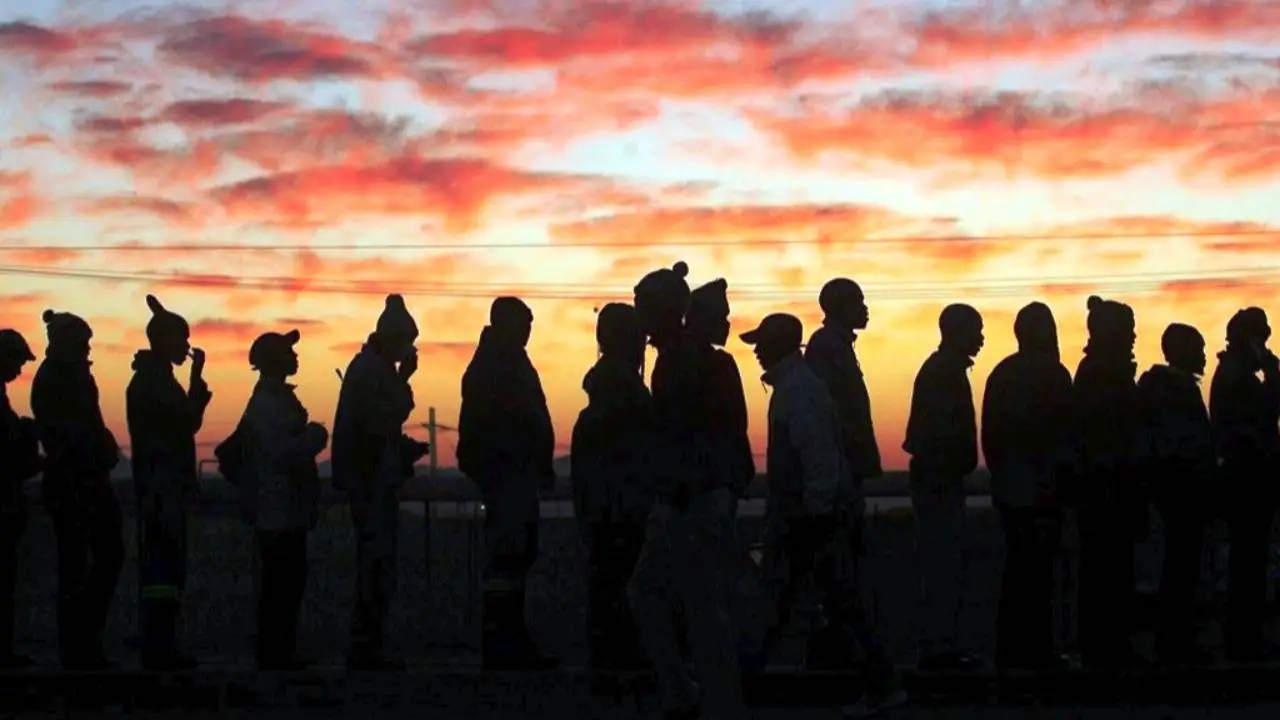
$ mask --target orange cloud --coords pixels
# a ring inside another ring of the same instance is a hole
[[[30,173],[6,173],[0,170],[0,230],[14,229],[28,224],[36,216],[41,203],[33,189]]]
[[[102,80],[81,80],[77,81],[63,81],[52,83],[48,89],[60,94],[84,98],[103,99],[114,98],[127,93],[132,89],[132,85],[125,82]]]

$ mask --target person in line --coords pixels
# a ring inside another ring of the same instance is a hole
[[[294,348],[301,338],[297,329],[284,333],[268,332],[256,338],[248,352],[249,365],[260,374],[239,424],[245,435],[251,485],[241,489],[247,512],[255,531],[261,570],[258,604],[257,663],[260,670],[301,670],[308,664],[296,656],[299,614],[307,577],[307,540],[318,519],[319,479],[315,457],[327,446],[328,432],[324,426],[312,421],[288,380],[298,372],[298,357]]]
[[[1227,657],[1234,662],[1247,663],[1271,660],[1276,653],[1264,640],[1268,558],[1276,503],[1275,478],[1280,456],[1280,362],[1266,344],[1272,333],[1264,310],[1252,306],[1236,312],[1226,326],[1226,348],[1218,354],[1219,363],[1212,380],[1210,392],[1210,413],[1220,461],[1221,495],[1225,500],[1230,552],[1227,613],[1225,629]]]
[[[869,312],[863,291],[857,283],[847,278],[835,278],[825,284],[819,294],[819,305],[824,314],[823,325],[813,333],[803,354],[811,370],[823,381],[836,404],[842,428],[842,442],[847,468],[855,490],[851,497],[855,504],[846,515],[851,524],[847,532],[852,544],[851,555],[857,563],[864,553],[865,527],[865,502],[861,499],[864,480],[882,476],[881,458],[873,426],[870,399],[865,377],[857,357],[855,345],[860,331],[865,330],[869,321]],[[810,634],[807,667],[811,669],[851,669],[855,659],[846,654],[850,647],[843,642],[844,632],[832,617],[826,617],[826,624]]]
[[[32,418],[21,417],[13,410],[7,391],[8,385],[20,376],[24,365],[36,359],[24,337],[14,329],[0,329],[0,669],[11,670],[29,667],[33,662],[31,657],[15,652],[15,601],[19,546],[27,524],[29,510],[24,488],[25,482],[41,472],[42,464],[36,427]]]
[[[910,484],[917,525],[917,547],[922,567],[923,606],[919,664],[921,669],[972,669],[979,661],[959,648],[959,636],[966,554],[963,524],[966,516],[966,495],[963,480],[976,469],[978,460],[977,422],[968,371],[984,343],[982,318],[977,310],[966,304],[952,304],[943,309],[939,321],[941,341],[938,349],[925,361],[914,382],[904,449],[910,456]]]
[[[109,475],[120,460],[119,445],[103,419],[98,389],[89,360],[93,332],[85,320],[73,314],[48,310],[43,314],[48,340],[46,355],[35,376],[31,393],[31,407],[47,457],[42,483],[44,501],[53,522],[57,542],[58,590],[57,610],[59,655],[64,670],[103,670],[115,665],[105,654],[101,639],[124,560],[121,505]]]
[[[1063,521],[1056,483],[1072,457],[1072,377],[1061,361],[1056,322],[1049,306],[1035,301],[1019,310],[1013,326],[1019,349],[996,365],[988,379],[982,406],[981,445],[991,477],[993,499],[1005,535],[1005,558],[998,614],[996,665],[1003,669],[1030,670],[1061,669],[1065,664],[1055,649],[1053,616],[1055,571],[1059,558]]]
[[[645,659],[626,599],[626,584],[634,570],[643,542],[646,521],[655,499],[649,475],[647,455],[653,428],[652,399],[643,377],[644,339],[634,307],[624,303],[610,303],[599,311],[596,331],[599,359],[582,380],[589,400],[574,426],[571,447],[571,479],[575,516],[588,559],[588,635],[591,666],[598,671],[633,670],[645,668]]]
[[[1073,383],[1073,403],[1079,448],[1078,529],[1080,540],[1079,609],[1079,638],[1082,662],[1087,666],[1110,668],[1132,665],[1135,661],[1131,636],[1134,583],[1134,542],[1145,527],[1149,515],[1136,463],[1140,412],[1134,356],[1136,337],[1134,311],[1123,303],[1092,296],[1088,300],[1088,341]]]
[[[525,610],[527,577],[538,556],[540,493],[554,488],[554,433],[541,380],[527,353],[534,318],[531,309],[516,297],[499,297],[491,304],[489,325],[482,331],[476,352],[463,375],[457,456],[460,470],[481,487],[485,509],[484,530],[487,559],[485,565],[482,651],[484,667],[491,670],[552,669],[559,661],[539,653],[528,629]]]
[[[738,649],[729,609],[728,571],[735,551],[733,476],[714,462],[713,438],[717,427],[707,401],[713,394],[713,371],[698,343],[683,328],[690,299],[687,265],[681,262],[645,275],[634,289],[634,303],[645,335],[658,352],[651,381],[656,421],[654,440],[650,447],[651,469],[658,497],[649,518],[644,547],[628,587],[628,598],[644,645],[657,676],[665,718],[672,720],[708,717],[718,720],[735,720],[747,716],[737,660]],[[676,607],[682,608],[694,667],[702,686],[702,693],[682,660],[676,629]],[[700,712],[700,694],[706,703]]]
[[[388,295],[374,331],[352,360],[344,374],[335,414],[331,459],[334,487],[347,493],[357,540],[357,571],[347,668],[372,671],[403,671],[404,660],[390,657],[385,653],[385,625],[396,590],[400,487],[413,473],[413,466],[430,448],[403,435],[403,427],[415,405],[410,381],[419,366],[416,346],[418,328],[400,295]]]
[[[840,516],[856,506],[849,498],[855,491],[843,452],[844,434],[836,407],[824,383],[808,368],[800,352],[803,329],[800,320],[788,314],[772,314],[763,319],[758,328],[741,335],[742,341],[752,346],[764,372],[763,381],[774,389],[768,407],[768,498],[765,521],[771,526],[769,557],[788,561],[789,573],[774,595],[777,618],[767,632],[764,649],[766,654],[775,649],[789,620],[794,599],[805,582],[812,577],[822,593],[825,611],[845,634],[845,644],[862,646],[868,655],[867,690],[859,701],[844,709],[846,717],[866,717],[907,702],[892,665],[864,613],[851,543],[846,535],[852,523]]]
[[[1165,548],[1159,592],[1160,618],[1156,649],[1162,662],[1171,665],[1200,665],[1212,659],[1196,645],[1194,615],[1196,591],[1200,580],[1205,532],[1211,515],[1204,511],[1204,498],[1218,491],[1216,451],[1210,417],[1199,384],[1207,363],[1204,338],[1195,327],[1173,322],[1164,331],[1160,342],[1166,363],[1154,365],[1138,379],[1138,393],[1141,404],[1140,431],[1144,442],[1139,454],[1144,466],[1143,475],[1155,479],[1151,495],[1162,520]]]
[[[187,505],[197,486],[197,462],[195,436],[203,425],[205,411],[212,395],[203,377],[205,353],[190,346],[190,328],[185,318],[166,309],[154,295],[145,296],[152,316],[145,329],[150,349],[137,351],[132,366],[134,373],[126,389],[126,416],[132,451],[131,459],[142,531],[140,542],[142,665],[149,670],[189,670],[199,663],[178,649],[176,633],[187,572]],[[192,362],[188,389],[184,389],[174,375],[174,366],[184,364],[189,354]]]

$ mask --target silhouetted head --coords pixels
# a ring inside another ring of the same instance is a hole
[[[984,345],[983,321],[979,312],[970,305],[956,303],[944,308],[939,317],[939,328],[941,336],[941,346],[952,349],[970,358],[976,357]]]
[[[1226,330],[1226,338],[1229,347],[1233,346],[1250,347],[1265,345],[1271,335],[1271,331],[1265,311],[1257,307],[1248,307],[1235,313],[1228,322]]]
[[[9,329],[0,329],[0,384],[7,384],[21,375],[22,369],[26,363],[37,360],[24,337],[17,330]]]
[[[1165,330],[1161,339],[1161,346],[1164,357],[1168,365],[1196,376],[1203,375],[1207,366],[1206,343],[1201,333],[1192,326],[1180,323],[1172,323]]]
[[[1047,305],[1041,302],[1032,302],[1021,309],[1016,315],[1014,325],[1014,333],[1020,348],[1027,351],[1051,352],[1056,355],[1060,352],[1056,322],[1051,310]]]
[[[248,358],[251,366],[265,377],[276,379],[284,379],[297,373],[299,368],[298,356],[294,348],[300,339],[300,332],[295,329],[285,333],[268,332],[259,336],[251,345]]]
[[[1086,353],[1091,349],[1103,348],[1132,353],[1136,340],[1136,322],[1134,313],[1131,307],[1121,302],[1104,299],[1098,296],[1090,296],[1087,301],[1087,326],[1089,337]]]
[[[726,345],[730,332],[730,308],[727,298],[727,281],[721,278],[703,285],[691,292],[688,308],[685,318],[685,325],[691,334],[700,341],[719,346]]]
[[[740,337],[744,343],[754,346],[754,353],[763,369],[767,371],[790,355],[799,351],[803,335],[803,326],[800,320],[793,315],[776,312],[765,317],[757,328],[742,334]]]
[[[399,362],[409,355],[418,336],[418,328],[401,295],[391,294],[386,297],[383,310],[377,320],[374,334],[383,353],[393,362]]]
[[[69,360],[84,360],[88,358],[91,350],[90,342],[93,336],[93,332],[85,320],[71,313],[65,312],[56,312],[47,308],[41,316],[45,324],[48,341],[46,356]]]
[[[819,293],[819,304],[826,318],[840,326],[854,331],[864,329],[869,321],[869,312],[862,289],[855,281],[847,278],[835,278],[825,284]]]
[[[625,361],[639,367],[643,360],[645,343],[644,335],[640,327],[638,314],[633,306],[623,303],[609,303],[597,312],[596,337],[600,353],[605,356]]]
[[[664,268],[650,272],[641,279],[634,289],[634,305],[638,314],[642,330],[651,342],[658,343],[677,336],[682,332],[684,318],[690,302],[690,290],[686,280],[689,269],[686,263],[679,261],[670,269]]]
[[[166,309],[154,295],[146,295],[146,302],[153,315],[146,327],[146,334],[151,350],[161,359],[175,365],[183,365],[190,351],[190,327],[183,317]]]
[[[531,308],[519,298],[508,296],[495,298],[491,306],[489,316],[489,325],[498,336],[505,341],[521,347],[526,347],[531,335],[534,317]]]

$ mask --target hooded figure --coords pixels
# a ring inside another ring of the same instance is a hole
[[[924,627],[920,637],[920,665],[922,669],[968,669],[977,661],[957,647],[965,561],[963,526],[967,501],[963,480],[976,469],[978,458],[976,416],[968,372],[984,342],[982,317],[974,307],[955,303],[944,308],[939,318],[940,347],[925,361],[914,382],[904,448],[910,455],[910,484],[918,531],[917,547],[922,559]]]
[[[1136,341],[1134,312],[1128,305],[1092,296],[1088,300],[1088,342],[1074,380],[1073,395],[1074,424],[1078,442],[1079,461],[1073,499],[1078,503],[1078,529],[1080,538],[1079,633],[1082,661],[1088,665],[1110,667],[1129,665],[1133,660],[1130,627],[1134,583],[1133,556],[1135,536],[1150,512],[1142,500],[1136,463],[1140,424],[1140,404],[1135,378],[1134,346]]]
[[[1154,365],[1137,381],[1141,407],[1140,427],[1142,474],[1155,480],[1152,495],[1163,522],[1165,549],[1159,593],[1161,615],[1156,645],[1162,660],[1170,664],[1203,663],[1210,658],[1195,647],[1194,600],[1200,576],[1204,534],[1210,515],[1202,510],[1204,498],[1217,492],[1217,462],[1211,423],[1198,381],[1206,368],[1205,340],[1198,330],[1188,325],[1173,323],[1164,332],[1161,343],[1166,363]]]
[[[992,478],[992,493],[1004,532],[1006,551],[997,627],[997,664],[1004,668],[1045,669],[1061,665],[1054,647],[1053,617],[1054,577],[1061,542],[1062,517],[1056,491],[1058,478],[1071,447],[1071,374],[1060,361],[1056,323],[1049,306],[1035,301],[1018,311],[1013,328],[1020,349],[997,364],[989,377],[983,399],[981,431],[982,451]]]
[[[655,498],[649,479],[647,452],[653,427],[652,401],[642,375],[644,340],[634,308],[626,303],[609,303],[598,313],[596,334],[600,357],[582,380],[589,402],[574,424],[571,448],[571,482],[577,521],[588,555],[588,629],[592,667],[602,670],[641,668],[644,660],[626,597],[626,584],[636,564],[644,537],[645,524]]]
[[[202,376],[205,360],[203,350],[189,346],[190,328],[184,318],[165,309],[157,298],[148,294],[146,300],[152,316],[145,329],[150,349],[137,351],[132,366],[134,374],[126,390],[126,412],[132,450],[131,460],[141,526],[140,559],[143,646],[142,663],[148,669],[191,669],[197,661],[179,652],[176,646],[176,628],[186,576],[187,550],[187,504],[198,480],[195,436],[203,425],[204,414],[212,395]],[[189,388],[185,391],[174,375],[174,366],[184,364],[189,353],[192,360]]]
[[[306,664],[295,657],[298,616],[306,582],[307,560],[307,532],[316,526],[319,485],[316,457],[327,445],[328,431],[321,424],[309,421],[309,414],[296,395],[295,386],[285,381],[298,372],[298,357],[294,349],[301,336],[297,329],[286,333],[264,333],[252,343],[248,356],[249,363],[260,375],[240,421],[240,430],[245,433],[249,482],[240,489],[256,533],[261,570],[258,604],[257,662],[261,670],[298,670]]]
[[[1225,632],[1228,657],[1238,662],[1263,660],[1272,655],[1264,642],[1268,557],[1276,499],[1275,476],[1280,460],[1280,362],[1266,344],[1272,333],[1265,312],[1252,306],[1236,313],[1227,324],[1227,341],[1212,380],[1210,394],[1210,415],[1216,440],[1222,486],[1217,495],[1224,498],[1230,545],[1228,604]]]
[[[906,702],[895,671],[863,610],[852,543],[846,535],[852,524],[840,515],[855,507],[849,500],[855,489],[844,456],[844,434],[836,407],[824,383],[810,370],[800,352],[803,326],[792,314],[770,314],[755,329],[740,336],[744,343],[751,344],[764,372],[763,381],[773,388],[768,407],[768,501],[765,515],[769,530],[765,554],[771,565],[783,558],[789,570],[770,594],[775,603],[776,619],[769,627],[762,648],[750,664],[760,669],[779,643],[790,618],[794,600],[810,576],[820,590],[825,611],[841,631],[845,646],[862,646],[869,657],[866,694],[846,714],[864,717]],[[778,578],[775,568],[770,566],[768,576]]]
[[[99,394],[89,359],[92,331],[82,317],[46,310],[43,316],[48,338],[46,356],[34,378],[31,396],[32,411],[48,458],[42,484],[45,503],[52,519],[58,547],[58,601],[59,651],[64,669],[104,669],[112,664],[105,656],[101,639],[124,559],[121,508],[109,475],[119,461],[119,447],[101,412]]]
[[[17,567],[17,551],[28,520],[28,509],[24,486],[25,482],[41,471],[42,462],[35,423],[29,418],[19,417],[13,409],[7,393],[7,385],[20,376],[24,365],[36,359],[25,339],[14,329],[0,329],[0,669],[17,669],[31,665],[31,658],[14,652],[15,598]]]
[[[406,437],[402,429],[415,405],[410,380],[419,365],[415,343],[419,330],[400,295],[388,295],[375,329],[348,366],[343,378],[335,414],[331,459],[334,486],[348,493],[357,540],[357,585],[351,623],[351,639],[347,660],[348,668],[364,670],[403,670],[404,662],[384,655],[385,624],[395,592],[400,488],[413,474],[413,466],[430,448]]]
[[[823,325],[812,334],[804,351],[804,359],[811,370],[824,382],[836,405],[842,429],[842,445],[853,488],[850,498],[855,505],[847,515],[853,557],[858,558],[863,552],[865,505],[862,494],[864,480],[882,475],[881,460],[873,425],[869,393],[855,350],[858,331],[864,330],[870,318],[863,291],[857,283],[847,278],[837,278],[825,283],[819,295],[819,304],[824,314]],[[843,669],[851,667],[853,658],[848,655],[849,645],[843,641],[844,631],[827,618],[827,623],[810,636],[808,666],[812,669]]]
[[[554,487],[554,433],[541,381],[525,349],[532,333],[533,313],[527,305],[515,297],[499,297],[491,305],[489,325],[483,328],[475,354],[463,375],[457,455],[460,469],[481,487],[485,506],[484,527],[487,557],[484,586],[483,658],[486,669],[547,669],[558,663],[538,652],[528,630],[525,613],[527,575],[538,556],[539,492]]]
[[[721,348],[727,341],[730,327],[729,318],[730,310],[727,298],[727,281],[718,279],[692,290],[685,323],[690,338],[698,344],[711,373],[712,392],[708,399],[719,456],[714,462],[722,468],[730,488],[737,498],[742,496],[755,475],[754,461],[748,433],[748,417],[743,382],[735,359]]]
[[[631,607],[648,656],[654,667],[668,717],[698,717],[699,693],[682,659],[676,628],[676,607],[682,609],[689,637],[689,647],[706,703],[704,716],[719,719],[746,717],[734,635],[729,613],[729,568],[736,567],[735,496],[732,490],[733,470],[715,465],[718,422],[707,400],[715,396],[714,371],[705,352],[707,337],[699,341],[684,329],[684,317],[691,299],[684,262],[649,273],[635,286],[635,305],[643,331],[658,352],[651,379],[656,428],[649,450],[651,472],[658,498],[648,520],[644,547],[627,589]]]

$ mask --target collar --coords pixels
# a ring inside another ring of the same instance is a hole
[[[781,360],[772,367],[765,371],[762,376],[762,380],[770,385],[776,387],[794,372],[804,362],[801,355],[798,351],[790,354]]]
[[[831,331],[840,339],[847,344],[853,344],[857,339],[857,333],[853,329],[845,327],[833,319],[825,317],[822,327]]]
[[[261,375],[257,383],[257,387],[271,392],[283,394],[292,394],[296,386],[288,383],[281,379],[273,378]]]
[[[940,345],[936,353],[944,362],[951,366],[959,367],[965,370],[971,368],[974,364],[974,359],[947,345]]]

